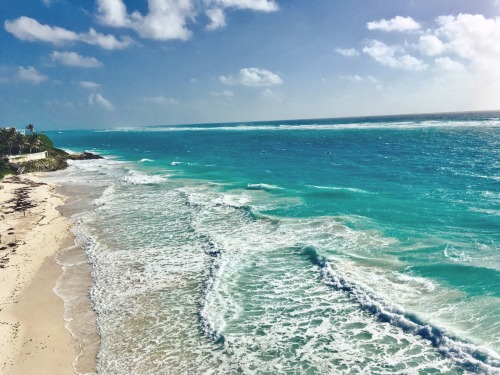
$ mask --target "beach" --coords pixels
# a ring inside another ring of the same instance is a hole
[[[74,239],[70,231],[72,221],[61,214],[58,208],[62,206],[67,198],[57,192],[54,185],[43,183],[39,177],[31,175],[27,177],[7,177],[0,181],[0,233],[1,237],[0,254],[0,324],[0,373],[5,374],[67,374],[74,373],[73,362],[80,352],[80,344],[65,327],[63,300],[55,293],[54,289],[63,273],[61,265],[57,263],[56,256],[62,249],[74,248]],[[86,373],[93,373],[91,362],[87,367]]]

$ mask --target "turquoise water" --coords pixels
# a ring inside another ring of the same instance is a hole
[[[95,279],[91,294],[102,338],[97,367],[100,374],[212,374],[437,373],[500,373],[500,112],[225,124],[211,124],[120,129],[111,131],[68,131],[47,133],[59,147],[78,151],[93,150],[106,156],[106,160],[74,162],[65,176],[66,181],[105,188],[103,195],[78,220],[76,232],[85,245]]]

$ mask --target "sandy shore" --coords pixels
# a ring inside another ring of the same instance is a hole
[[[73,247],[74,240],[69,230],[72,224],[71,220],[61,215],[57,208],[65,203],[65,198],[56,192],[54,186],[42,183],[34,176],[27,177],[10,177],[0,180],[0,286],[0,373],[13,375],[22,374],[74,374],[73,362],[81,351],[79,344],[65,327],[63,300],[56,295],[53,290],[62,273],[61,267],[54,258],[59,251]],[[85,371],[91,373],[95,371]]]

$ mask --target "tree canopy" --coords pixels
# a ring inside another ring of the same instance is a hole
[[[20,133],[14,128],[0,128],[0,155],[14,155],[26,153],[41,152],[48,149],[44,144],[42,135],[34,131],[34,126],[30,124],[26,127],[29,131],[29,134],[24,134]]]

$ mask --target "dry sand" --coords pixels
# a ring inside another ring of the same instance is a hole
[[[0,252],[0,373],[8,375],[31,374],[74,374],[72,362],[80,352],[79,346],[65,326],[63,318],[64,310],[63,301],[52,291],[62,273],[61,266],[56,263],[55,256],[61,249],[73,245],[73,237],[69,231],[72,224],[71,220],[62,216],[56,208],[64,204],[64,197],[56,193],[54,186],[41,183],[33,176],[27,177],[10,177],[0,180],[0,233],[1,237]]]

